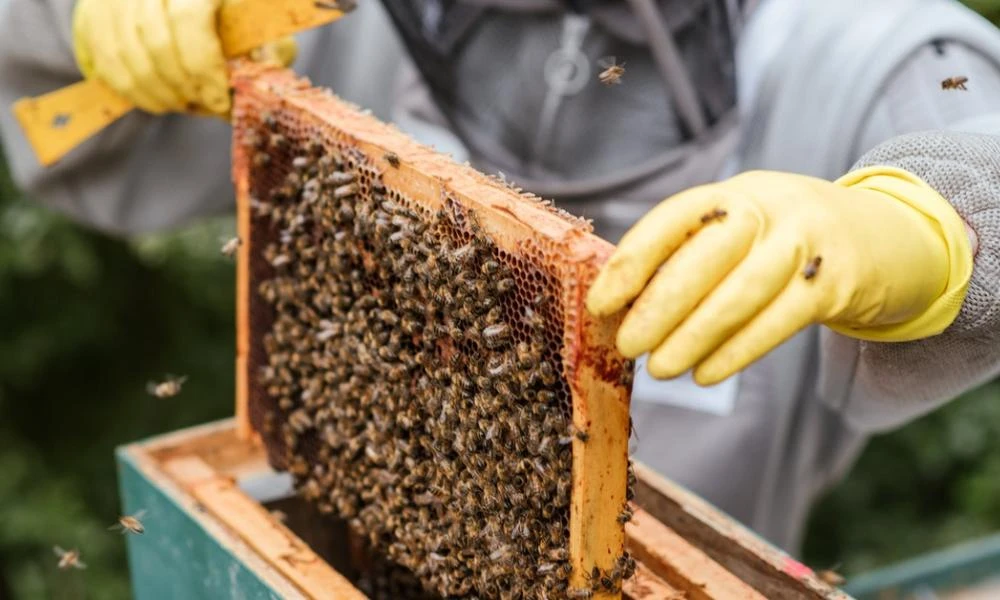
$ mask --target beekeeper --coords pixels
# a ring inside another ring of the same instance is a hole
[[[843,476],[870,434],[902,425],[996,375],[1000,359],[1000,113],[1000,31],[951,0],[811,1],[667,0],[589,1],[525,0],[385,0],[416,69],[394,58],[372,65],[370,54],[396,43],[378,24],[359,36],[355,15],[301,39],[297,70],[363,104],[386,100],[389,87],[370,78],[404,64],[393,119],[420,138],[594,220],[600,234],[622,243],[586,298],[589,309],[601,315],[631,306],[617,337],[620,350],[645,362],[632,397],[639,457],[786,548],[796,548],[810,504],[823,489]],[[76,0],[59,0],[9,0],[0,23],[0,99],[6,107],[18,97],[50,91],[79,78],[74,52],[89,76],[101,78],[146,111],[117,124],[52,169],[39,168],[6,109],[0,118],[15,178],[40,200],[99,228],[125,232],[172,226],[200,214],[231,207],[226,131],[222,121],[175,114],[192,107],[224,115],[229,109],[226,74],[212,23],[219,0]],[[626,69],[619,85],[603,86],[597,77],[609,56]],[[941,89],[943,79],[967,77],[966,89]]]

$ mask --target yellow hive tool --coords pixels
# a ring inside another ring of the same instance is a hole
[[[35,98],[23,98],[15,102],[12,109],[41,164],[47,166],[53,164],[78,145],[134,108],[130,103],[98,80],[86,80]],[[219,16],[219,32],[226,57],[240,56],[260,46],[297,32],[329,23],[340,18],[355,3],[347,2],[304,0],[231,0],[223,4]]]

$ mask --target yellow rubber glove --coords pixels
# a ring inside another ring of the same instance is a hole
[[[216,27],[217,14],[224,0],[78,0],[73,18],[73,44],[78,64],[85,77],[100,79],[139,108],[151,113],[186,112],[227,116],[231,106],[227,65]],[[289,38],[262,52],[262,57],[275,59],[287,64],[294,58],[294,42]]]
[[[847,336],[876,341],[908,341],[936,335],[952,323],[961,307],[972,271],[973,257],[963,221],[947,201],[916,176],[896,168],[874,167],[852,172],[834,183],[805,176],[765,171],[745,173],[723,182],[690,189],[664,201],[638,222],[624,237],[588,292],[587,309],[598,316],[615,313],[634,301],[619,330],[616,345],[627,358],[650,352],[647,368],[655,378],[673,378],[694,367],[694,379],[701,385],[712,385],[738,372],[810,324],[822,323]]]

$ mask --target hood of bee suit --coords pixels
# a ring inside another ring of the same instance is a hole
[[[660,200],[687,187],[714,180],[736,141],[734,53],[736,37],[750,3],[738,0],[384,0],[448,128],[462,141],[474,166],[488,172],[502,172],[507,179],[529,191],[554,200],[569,211],[594,220],[598,234],[613,241]],[[611,56],[626,69],[620,85],[604,86],[597,78]]]

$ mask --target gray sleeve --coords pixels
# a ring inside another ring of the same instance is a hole
[[[81,80],[71,49],[71,17],[74,0],[10,0],[0,3],[0,127],[6,155],[14,179],[34,199],[93,227],[115,232],[134,232],[175,226],[197,215],[223,210],[232,205],[232,194],[229,183],[229,128],[220,120],[179,116],[157,118],[133,112],[79,147],[59,163],[46,169],[40,166],[10,110],[16,99],[52,91]]]
[[[94,227],[115,232],[128,233],[159,229],[180,225],[199,216],[231,210],[234,202],[230,174],[230,126],[219,119],[174,115],[155,117],[134,111],[79,147],[54,167],[41,168],[9,109],[16,99],[48,92],[81,80],[71,49],[70,22],[75,0],[0,0],[0,131],[15,181],[40,202]],[[344,98],[373,110],[380,118],[388,118],[392,101],[391,86],[404,55],[402,47],[380,2],[364,2],[350,16],[331,25],[296,35],[300,51],[294,68],[317,85],[329,87]]]
[[[820,396],[840,410],[848,425],[860,431],[877,431],[892,428],[928,412],[1000,374],[1000,113],[992,100],[1000,96],[1000,72],[994,64],[960,46],[948,44],[942,55],[937,47],[924,48],[907,63],[887,88],[872,112],[860,139],[867,150],[854,167],[883,165],[901,167],[923,178],[954,206],[978,239],[973,276],[961,313],[943,334],[916,342],[898,343],[857,342],[823,329],[821,347]],[[960,74],[969,77],[968,91],[941,91],[940,80]]]

